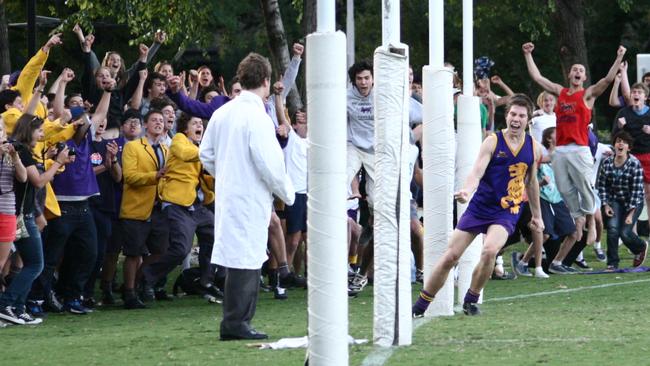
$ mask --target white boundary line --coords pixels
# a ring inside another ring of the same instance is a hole
[[[610,283],[566,289],[533,293],[511,296],[489,299],[484,302],[499,302],[543,296],[575,292],[579,291],[604,288],[650,282],[650,279],[641,279],[639,280],[635,280],[622,282]],[[382,366],[390,358],[397,347],[383,347],[375,346],[368,356],[362,361],[361,366]],[[423,325],[431,321],[435,317],[426,317],[413,320],[413,332]]]

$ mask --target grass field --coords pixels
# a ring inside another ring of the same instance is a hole
[[[412,346],[390,349],[385,365],[649,365],[650,337],[648,322],[650,307],[650,274],[606,274],[589,275],[553,276],[549,279],[520,278],[513,281],[490,281],[485,291],[486,301],[482,306],[483,316],[471,318],[461,315],[416,321]],[[245,341],[219,342],[218,326],[221,308],[204,300],[186,297],[167,303],[156,303],[146,310],[126,311],[119,308],[101,308],[86,316],[51,314],[42,325],[33,327],[12,326],[0,330],[2,342],[1,365],[302,365],[306,350],[260,350],[247,348]],[[286,337],[306,336],[307,304],[307,290],[291,290],[289,301],[277,301],[268,293],[261,293],[254,325],[271,336],[271,341]],[[358,298],[350,299],[349,332],[353,337],[372,340],[372,287],[368,287]],[[373,364],[369,355],[378,356],[378,351],[370,343],[350,348],[350,365]],[[602,269],[603,264],[596,262],[590,250],[585,252],[590,264]],[[629,264],[631,256],[621,249],[622,266]],[[413,292],[415,297],[419,288],[416,284]],[[552,292],[539,296],[534,294]]]

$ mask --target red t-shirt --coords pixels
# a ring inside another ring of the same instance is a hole
[[[584,89],[569,95],[569,88],[563,88],[560,94],[554,111],[557,117],[556,130],[556,146],[563,146],[572,143],[583,146],[589,146],[588,131],[588,125],[591,120],[591,115],[592,111],[586,105],[583,98],[585,91]]]

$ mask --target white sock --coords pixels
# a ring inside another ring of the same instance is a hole
[[[535,277],[546,278],[550,277],[544,272],[542,267],[536,267],[535,270]]]
[[[577,256],[576,261],[580,262],[584,260],[583,252],[579,252],[581,253]]]
[[[562,261],[557,260],[553,260],[552,263],[554,265],[561,265],[562,263]]]
[[[502,256],[497,256],[495,262],[496,266],[502,266],[504,262]]]
[[[599,242],[595,242],[593,246],[594,246],[594,249],[599,250],[601,249],[601,243]]]

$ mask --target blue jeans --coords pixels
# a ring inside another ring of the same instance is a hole
[[[4,307],[8,306],[12,306],[16,308],[18,313],[24,312],[26,298],[31,288],[33,282],[39,275],[42,271],[44,266],[43,249],[40,233],[34,220],[33,216],[26,216],[24,221],[30,236],[28,238],[20,239],[14,243],[23,262],[23,268],[13,279],[10,285],[4,293],[0,297],[0,306]]]
[[[603,216],[607,221],[606,225],[607,231],[607,265],[618,268],[619,263],[618,246],[619,237],[632,253],[637,254],[641,252],[645,247],[645,242],[641,239],[633,231],[633,227],[637,221],[640,214],[643,208],[643,203],[637,207],[633,216],[631,225],[625,224],[625,219],[627,215],[627,211],[623,202],[614,201],[608,203],[614,213],[612,217],[608,217],[603,211]]]

